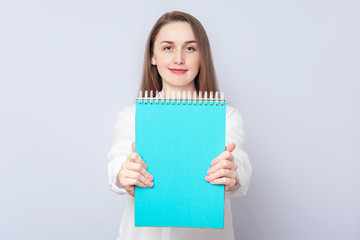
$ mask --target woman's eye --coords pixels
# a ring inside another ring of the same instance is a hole
[[[194,51],[196,50],[192,47],[187,47],[186,49],[189,51]]]
[[[168,46],[163,49],[165,50],[171,50],[171,48],[172,47]]]

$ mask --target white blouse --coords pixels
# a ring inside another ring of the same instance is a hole
[[[135,103],[130,106],[126,107],[118,114],[116,123],[114,126],[114,139],[110,150],[107,156],[108,162],[108,174],[109,186],[113,192],[127,196],[126,204],[117,239],[134,240],[192,240],[214,240],[223,239],[230,240],[234,239],[234,234],[230,202],[229,196],[241,196],[245,195],[249,187],[252,170],[247,153],[244,150],[245,143],[244,122],[243,118],[238,110],[228,104],[226,106],[226,136],[225,140],[226,146],[232,143],[237,144],[232,153],[234,160],[238,166],[237,173],[237,183],[230,191],[225,191],[224,212],[224,229],[194,228],[168,227],[134,227],[134,206],[135,198],[127,193],[125,189],[120,184],[117,178],[118,173],[121,169],[121,165],[132,152],[131,145],[135,140]],[[159,97],[163,94],[160,91],[156,97]]]

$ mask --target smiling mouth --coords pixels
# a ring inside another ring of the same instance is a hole
[[[174,69],[168,69],[172,72],[178,74],[182,74],[186,72],[188,70],[184,69],[178,69],[172,68]]]

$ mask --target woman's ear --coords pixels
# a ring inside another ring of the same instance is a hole
[[[154,56],[152,56],[151,63],[151,64],[155,66],[156,64],[156,60]]]

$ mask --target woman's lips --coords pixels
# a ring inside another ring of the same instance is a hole
[[[172,72],[178,74],[183,74],[188,70],[182,69],[176,69],[174,68],[169,70]]]

